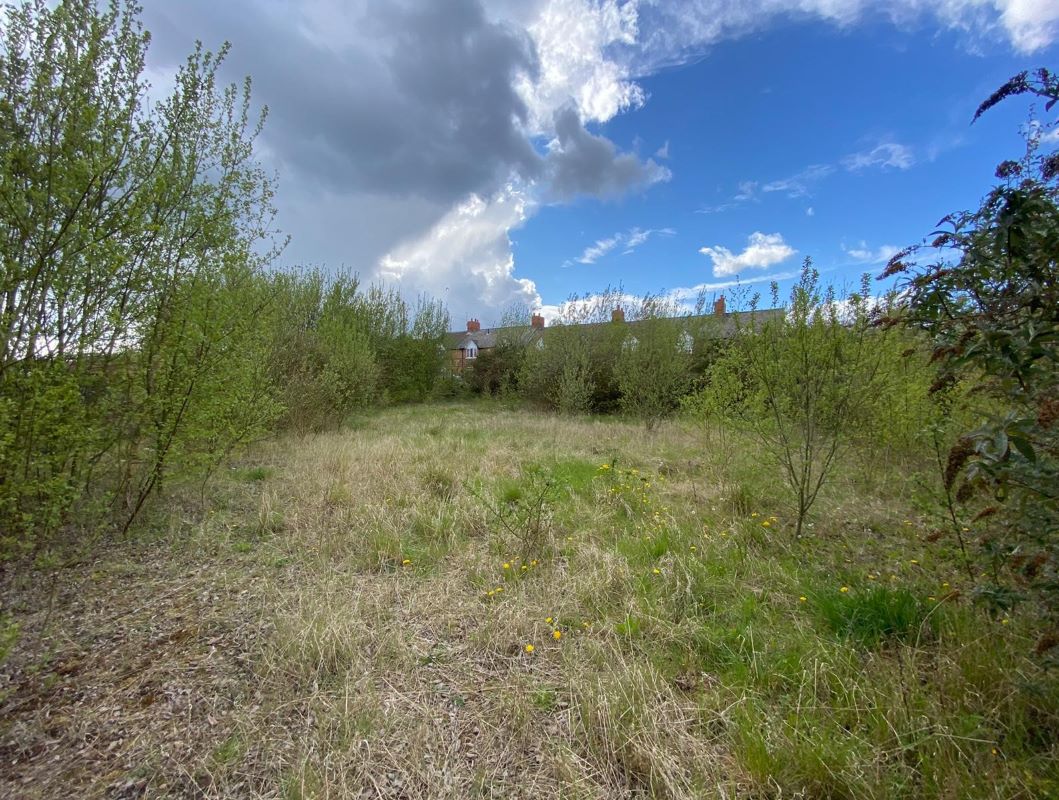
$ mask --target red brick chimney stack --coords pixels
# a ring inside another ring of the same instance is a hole
[[[480,323],[478,319],[470,319],[467,323],[467,333],[480,331]]]
[[[538,313],[534,313],[531,318],[531,327],[535,329],[543,329],[545,326],[545,321],[542,315]]]
[[[615,308],[612,312],[612,322],[625,322],[625,314],[623,309],[620,306]]]
[[[714,314],[717,316],[724,316],[726,312],[726,305],[725,298],[722,294],[714,303]]]

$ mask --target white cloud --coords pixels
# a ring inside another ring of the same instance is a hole
[[[662,159],[669,159],[669,140],[666,140],[664,144],[655,152],[655,157]]]
[[[812,185],[833,173],[835,169],[831,164],[814,164],[794,175],[787,178],[766,183],[761,190],[768,193],[782,192],[791,198],[798,198],[810,196]]]
[[[599,259],[619,246],[623,247],[623,255],[629,254],[648,241],[651,237],[656,235],[667,236],[675,235],[676,231],[670,227],[644,230],[635,227],[626,232],[619,232],[610,237],[598,240],[593,244],[585,248],[581,256],[566,261],[563,266],[569,266],[575,263],[588,265],[593,264]]]
[[[869,247],[866,242],[862,240],[857,247],[847,248],[844,244],[842,248],[844,252],[856,261],[864,263],[883,263],[888,261],[902,248],[892,245],[883,245],[874,250]]]
[[[806,210],[806,215],[810,217],[814,216],[815,214],[814,208],[810,205]]]
[[[445,301],[455,319],[465,315],[479,315],[486,309],[500,309],[514,302],[522,302],[534,307],[541,303],[534,281],[514,276],[514,263],[509,232],[522,225],[532,211],[532,204],[523,190],[509,186],[492,198],[486,199],[475,196],[452,210],[423,235],[402,244],[380,259],[378,277],[399,283],[406,291],[427,292]]]
[[[574,259],[577,263],[589,265],[594,263],[601,257],[605,255],[615,248],[621,240],[621,234],[616,234],[615,236],[605,239],[597,240],[595,244],[586,248],[580,257]]]
[[[1031,53],[1049,46],[1059,37],[1059,5],[1053,0],[996,0],[996,7],[1001,10],[1001,21],[1016,49],[1024,53]]]
[[[906,170],[915,164],[915,159],[912,149],[908,146],[893,142],[884,142],[871,149],[851,154],[842,160],[843,167],[850,171],[855,172],[874,167],[883,169],[892,168]]]
[[[713,274],[717,277],[736,275],[743,269],[761,269],[783,261],[793,256],[797,251],[788,245],[780,233],[766,234],[757,231],[748,237],[748,245],[739,255],[722,246],[702,247],[699,252],[710,257],[713,263]]]

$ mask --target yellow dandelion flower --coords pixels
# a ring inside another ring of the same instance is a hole
[[[803,603],[807,602],[807,597],[805,596],[799,596],[799,601]]]
[[[534,652],[535,648],[533,644],[527,644],[525,647],[525,652],[532,654]]]
[[[942,588],[949,588],[950,584],[948,582],[944,582],[941,584]]]
[[[503,592],[503,587],[496,587],[494,591],[497,593],[499,593]]]
[[[757,512],[752,512],[751,515],[752,518],[757,518],[759,515],[759,513]]]
[[[547,624],[551,624],[553,621],[553,617],[550,616],[546,618],[545,621]]]
[[[534,567],[538,565],[538,560],[534,559],[535,560],[531,560],[530,565],[532,567]]]
[[[846,586],[842,586],[840,589],[841,594],[842,593],[848,593],[850,588]]]
[[[486,593],[487,598],[488,597],[493,597],[495,594],[495,592],[491,590]]]
[[[770,527],[770,523],[771,524],[769,520],[765,520],[760,524],[764,527]]]
[[[928,598],[926,598],[930,601],[936,601],[936,597],[934,596],[928,596]]]
[[[591,623],[589,621],[585,621],[582,623],[582,627],[586,629],[590,626]]]
[[[524,564],[520,567],[521,571],[525,571],[528,570],[528,566]]]
[[[916,559],[911,559],[910,562],[911,564],[915,565],[919,563],[920,562]]]
[[[511,566],[512,565],[508,562],[504,562],[501,567],[505,570],[510,570]]]
[[[695,545],[691,545],[690,548],[691,551],[694,552],[697,550],[697,546]]]
[[[1004,625],[1005,625],[1009,624],[1010,620],[1007,618],[1005,618],[1001,620],[1001,624]]]
[[[660,574],[661,574],[661,570],[657,568],[653,568],[652,573],[657,575]]]
[[[877,576],[873,574],[868,574],[867,577],[870,580],[875,580]]]
[[[552,638],[557,641],[559,641],[562,637],[562,632],[559,630],[554,630],[552,634]]]
[[[405,558],[402,562],[402,566],[407,566],[411,564],[411,560],[407,558]]]

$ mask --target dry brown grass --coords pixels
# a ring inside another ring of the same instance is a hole
[[[636,425],[473,407],[440,407],[387,411],[362,429],[273,442],[254,451],[253,462],[273,470],[264,480],[245,481],[237,470],[217,487],[209,513],[170,510],[171,530],[155,543],[117,546],[64,581],[46,630],[47,593],[8,578],[5,597],[23,625],[23,638],[3,671],[0,794],[23,797],[118,796],[401,798],[674,798],[812,795],[891,797],[887,762],[875,762],[872,726],[843,743],[844,708],[872,721],[880,703],[916,703],[890,674],[914,650],[862,663],[851,648],[817,632],[796,598],[808,577],[883,556],[884,544],[860,544],[829,556],[793,552],[780,523],[769,533],[731,509],[747,502],[767,514],[780,508],[771,478],[755,464],[725,482],[701,436],[676,424],[649,435]],[[570,470],[532,551],[502,528],[482,502],[536,463]],[[927,652],[911,670],[932,670],[954,696],[996,683],[1002,660],[982,664],[966,655],[984,648],[969,635],[948,653]],[[627,515],[597,478],[578,485],[578,471],[615,461],[653,476],[658,512]],[[855,505],[837,496],[831,526],[861,531],[894,514],[891,497]],[[792,767],[782,759],[801,724],[814,725],[827,770],[806,754]],[[917,716],[885,713],[899,743]],[[791,715],[818,715],[789,729]],[[1005,774],[1003,787],[1031,786]],[[959,775],[974,773],[970,754]],[[668,542],[656,556],[643,549]]]

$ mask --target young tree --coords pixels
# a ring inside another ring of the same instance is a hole
[[[216,75],[222,57],[197,49],[178,72],[172,96],[152,109],[147,103],[143,69],[149,38],[137,20],[136,6],[115,0],[100,9],[95,0],[29,1],[5,9],[0,71],[0,455],[0,522],[9,553],[78,520],[89,522],[96,512],[116,511],[126,527],[171,470],[210,464],[235,442],[256,434],[277,409],[263,388],[262,350],[253,339],[253,315],[267,303],[255,275],[279,250],[270,237],[273,183],[253,160],[253,143],[264,118],[251,119],[249,87],[218,87]]]
[[[618,364],[618,383],[623,411],[643,421],[649,431],[654,429],[660,421],[674,413],[692,384],[691,366],[694,343],[688,322],[689,315],[682,314],[676,304],[658,296],[648,295],[642,301],[628,339],[624,342]]]
[[[809,511],[832,472],[838,457],[850,440],[849,422],[869,403],[880,374],[882,348],[876,342],[885,334],[871,327],[867,291],[839,302],[830,290],[822,293],[818,274],[807,257],[798,283],[794,286],[784,312],[738,326],[729,353],[722,358],[729,361],[728,371],[744,375],[747,384],[739,389],[736,419],[758,437],[766,453],[776,458],[794,502],[797,535],[801,536]],[[773,305],[779,306],[778,286],[773,284]]]

